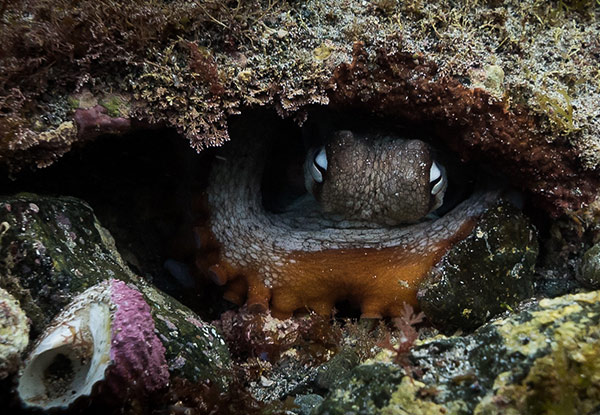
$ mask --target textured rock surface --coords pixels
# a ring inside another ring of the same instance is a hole
[[[414,380],[408,379],[403,368],[389,362],[390,353],[384,352],[375,359],[354,369],[348,377],[331,391],[316,413],[323,414],[363,413],[367,414],[424,414],[441,413],[464,414],[541,414],[560,413],[595,414],[600,407],[600,381],[598,367],[600,360],[600,292],[596,291],[543,300],[528,305],[524,310],[486,324],[471,335],[433,338],[425,341],[410,352],[410,358]]]
[[[210,379],[222,387],[227,381],[229,354],[222,339],[213,326],[201,320],[196,314],[173,298],[159,291],[132,273],[124,263],[116,249],[110,233],[99,224],[91,208],[85,203],[77,199],[65,197],[43,197],[30,194],[11,196],[0,199],[0,221],[3,225],[2,243],[0,247],[0,285],[20,300],[23,309],[32,322],[32,331],[36,335],[43,331],[52,318],[76,296],[88,288],[107,279],[116,278],[135,285],[149,305],[161,340],[166,349],[166,357],[171,373],[195,381]]]
[[[9,3],[0,17],[10,30],[2,31],[1,129],[0,155],[12,170],[51,163],[78,141],[86,139],[75,119],[75,112],[103,106],[111,124],[144,119],[150,123],[171,125],[187,136],[198,150],[228,140],[228,117],[248,106],[270,106],[282,115],[304,120],[310,104],[328,104],[343,110],[357,110],[430,129],[465,159],[475,160],[498,171],[537,198],[538,203],[554,215],[577,207],[594,197],[598,179],[600,124],[597,117],[599,44],[597,38],[600,9],[595,1],[549,2],[538,0],[476,3],[455,0],[391,2],[308,1],[299,3],[258,0],[237,5],[211,0],[202,5],[181,0],[172,2],[135,0],[126,4],[84,1],[74,6],[66,0],[31,3],[25,0]]]
[[[23,309],[31,320],[33,333],[39,333],[60,310],[77,294],[105,279],[118,277],[127,281],[135,278],[128,269],[117,252],[110,234],[97,221],[91,208],[85,202],[69,197],[56,198],[36,196],[30,193],[0,198],[0,222],[5,225],[0,248],[0,285],[13,294],[20,302]]]
[[[21,309],[16,299],[5,290],[0,287],[0,380],[1,380],[14,373],[18,368],[21,361],[21,354],[25,349],[29,342],[29,322],[25,314]]]
[[[511,309],[533,294],[533,271],[538,252],[537,233],[525,216],[508,202],[502,202],[484,213],[477,225],[468,237],[458,243],[447,252],[439,263],[435,265],[421,284],[417,297],[421,308],[432,322],[444,330],[449,331],[457,328],[468,329],[476,328],[492,317],[506,310]]]
[[[577,278],[586,286],[594,288],[600,288],[600,242],[586,251],[583,257],[580,273]]]

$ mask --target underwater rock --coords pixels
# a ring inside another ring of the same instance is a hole
[[[450,413],[458,415],[512,413],[567,413],[588,414],[597,413],[600,401],[600,291],[595,291],[542,300],[528,305],[523,310],[485,324],[470,335],[446,337],[438,336],[419,343],[409,354],[412,378],[406,376],[405,369],[391,362],[391,353],[385,350],[374,359],[354,369],[348,377],[331,391],[316,413],[333,415],[346,413],[349,409],[357,413],[382,414],[411,414]]]
[[[21,361],[21,354],[25,349],[29,342],[29,322],[25,314],[20,307],[16,299],[5,290],[0,287],[0,381],[15,372],[16,372]]]
[[[271,108],[279,114],[304,122],[309,111],[319,105],[336,109],[358,111],[431,130],[464,159],[474,160],[501,174],[534,197],[540,206],[555,216],[580,207],[594,197],[599,184],[600,144],[597,119],[598,9],[594,2],[560,2],[518,1],[469,3],[441,0],[430,2],[362,2],[349,7],[346,1],[321,2],[251,2],[232,9],[212,0],[204,7],[181,0],[148,4],[137,0],[126,5],[108,2],[96,7],[88,3],[52,8],[52,1],[45,0],[33,5],[12,1],[1,17],[10,24],[0,35],[3,51],[0,102],[0,157],[11,170],[48,165],[70,149],[72,143],[84,141],[75,127],[74,113],[82,108],[81,92],[91,90],[108,115],[172,126],[188,138],[196,150],[222,144],[229,139],[231,116],[250,106]],[[49,40],[61,37],[61,44]]]
[[[294,404],[299,408],[292,411],[299,415],[310,415],[315,407],[316,408],[323,400],[322,396],[315,394],[308,394],[304,395],[298,395],[294,400]]]
[[[538,252],[537,233],[526,217],[516,208],[509,203],[501,201],[482,215],[476,226],[468,237],[454,245],[433,268],[424,279],[417,294],[420,307],[434,324],[446,331],[458,328],[473,329],[499,313],[514,308],[519,302],[533,295],[533,270]]]
[[[88,288],[108,278],[118,278],[129,282],[136,278],[128,269],[117,252],[111,234],[98,223],[90,206],[78,199],[67,197],[46,197],[29,194],[14,195],[0,198],[0,221],[3,225],[0,248],[0,285],[17,298],[25,312],[32,322],[32,333],[39,334],[55,315],[71,301],[73,297]]]
[[[588,287],[595,288],[600,288],[600,243],[597,243],[585,252],[582,261],[580,273],[577,274],[577,279],[583,284]]]
[[[353,369],[348,377],[339,381],[314,413],[326,415],[345,414],[351,412],[365,414],[375,414],[389,402],[392,394],[404,376],[403,370],[397,366],[378,364],[370,365],[364,364]]]
[[[333,388],[335,384],[345,377],[350,371],[350,370],[358,365],[360,361],[358,354],[352,348],[345,348],[340,351],[332,358],[321,366],[317,374],[316,382],[318,386],[325,389],[329,389]]]
[[[0,199],[0,221],[2,228],[0,251],[0,285],[20,300],[23,309],[32,322],[32,334],[37,335],[44,331],[52,319],[78,295],[96,284],[111,279],[118,279],[135,287],[143,296],[145,302],[149,305],[160,339],[166,350],[166,360],[172,375],[179,376],[195,382],[209,380],[219,387],[225,387],[228,381],[229,353],[223,340],[213,326],[205,322],[191,310],[173,298],[156,289],[130,271],[117,251],[110,233],[100,225],[89,205],[78,199],[67,197],[46,197],[29,194],[14,195]]]

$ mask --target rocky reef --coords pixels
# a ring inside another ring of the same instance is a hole
[[[0,379],[4,379],[17,371],[20,365],[21,355],[26,348],[29,342],[29,323],[27,317],[19,305],[16,299],[5,290],[0,288],[0,310],[2,310],[0,316]]]
[[[594,414],[600,408],[598,374],[598,291],[543,300],[526,305],[523,310],[484,325],[470,335],[432,338],[418,343],[408,355],[409,366],[403,368],[390,362],[390,352],[385,352],[357,367],[344,379],[334,386],[316,413],[325,414],[361,413],[384,414],[503,414],[507,413],[540,414],[569,413]]]
[[[430,128],[464,159],[476,160],[500,171],[515,185],[534,195],[541,207],[555,214],[578,208],[596,196],[598,157],[598,79],[597,4],[593,1],[565,2],[517,1],[500,4],[492,2],[388,2],[365,3],[338,1],[322,4],[317,0],[299,4],[269,1],[231,2],[210,1],[201,5],[186,2],[134,1],[124,7],[116,2],[63,4],[21,1],[11,2],[2,9],[2,21],[8,30],[2,31],[2,114],[0,119],[2,156],[13,171],[29,166],[47,166],[76,144],[104,130],[121,131],[132,123],[170,125],[183,133],[197,150],[229,140],[228,117],[249,106],[268,106],[301,122],[307,118],[307,111],[312,105],[356,109]]]
[[[499,203],[483,215],[470,235],[453,246],[429,272],[420,286],[417,296],[420,308],[425,312],[430,320],[447,331],[459,328],[472,329],[479,326],[492,316],[517,306],[523,300],[533,296],[533,273],[538,252],[536,232],[522,215],[511,204]]]
[[[16,0],[0,2],[0,281],[0,403],[15,413],[45,412],[155,414],[302,414],[595,414],[600,411],[598,337],[600,254],[600,41],[600,4],[595,0],[460,1],[246,0],[231,1],[137,0],[129,1]]]
[[[38,409],[67,408],[81,397],[90,397],[97,393],[97,383],[108,383],[103,389],[110,389],[122,400],[136,394],[142,397],[167,387],[170,376],[196,381],[207,381],[224,390],[228,382],[226,371],[230,361],[228,350],[215,328],[173,298],[157,290],[130,270],[116,250],[112,236],[98,222],[88,204],[73,198],[40,197],[29,193],[1,199],[2,211],[3,237],[0,285],[18,299],[23,310],[14,301],[5,303],[5,318],[14,320],[13,348],[25,349],[29,320],[37,340],[29,354],[21,375],[18,394],[27,405]],[[15,360],[15,351],[2,357],[3,366]],[[19,311],[23,314],[19,323]],[[12,348],[7,344],[7,353]]]

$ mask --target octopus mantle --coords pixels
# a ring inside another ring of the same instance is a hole
[[[362,317],[372,318],[401,315],[404,302],[417,306],[416,294],[420,281],[454,244],[468,236],[475,226],[477,219],[497,198],[497,192],[476,193],[439,219],[403,227],[376,227],[356,222],[329,219],[305,204],[285,213],[274,213],[266,210],[262,203],[261,185],[270,139],[264,132],[261,137],[234,141],[226,145],[221,154],[214,162],[207,191],[210,216],[208,223],[196,229],[201,246],[196,263],[199,268],[210,275],[217,284],[226,286],[225,298],[239,305],[245,301],[252,311],[270,310],[275,317],[289,317],[294,311],[310,309],[321,315],[329,315],[337,301],[347,300],[360,306]]]

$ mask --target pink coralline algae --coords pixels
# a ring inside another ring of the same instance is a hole
[[[76,109],[74,117],[78,127],[78,134],[87,138],[92,138],[102,134],[117,134],[127,132],[131,127],[131,121],[129,118],[119,117],[112,117],[107,114],[107,108],[98,105],[87,109]]]
[[[140,292],[128,286],[123,281],[111,280],[112,295],[111,300],[117,306],[112,327],[112,344],[110,354],[111,359],[114,363],[110,373],[115,375],[126,385],[141,382],[145,391],[153,392],[167,386],[169,379],[169,373],[165,356],[165,348],[155,333],[155,327],[149,306],[143,298]],[[144,344],[143,353],[139,348],[139,344]]]

